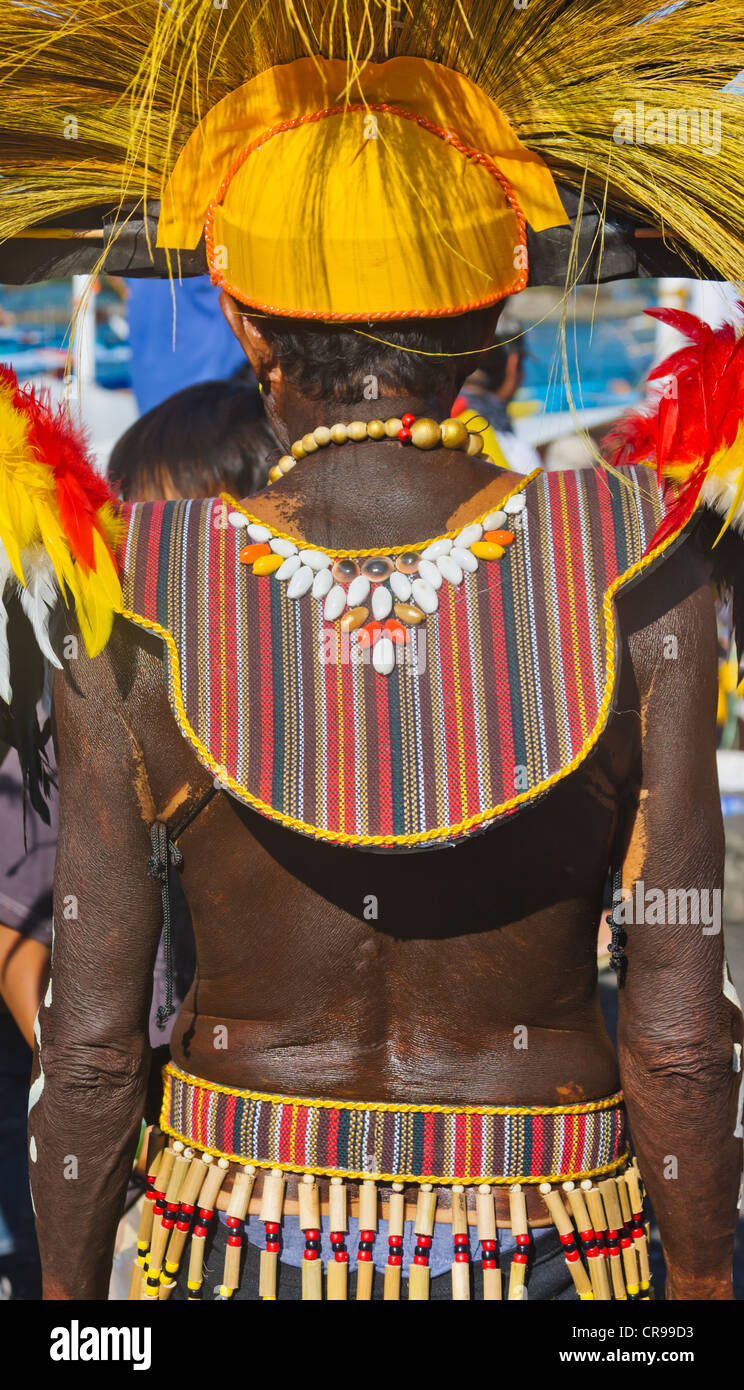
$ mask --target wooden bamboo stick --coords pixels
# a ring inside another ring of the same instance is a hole
[[[484,1184],[479,1187],[476,1196],[477,1228],[482,1250],[483,1291],[484,1301],[502,1300],[502,1289],[501,1272],[498,1260],[498,1247],[494,1200],[490,1185]]]
[[[326,1296],[329,1301],[346,1301],[348,1297],[348,1255],[345,1238],[348,1230],[347,1207],[347,1189],[344,1180],[339,1177],[332,1177],[329,1190],[329,1219],[331,1246],[331,1256],[328,1262],[326,1284]]]
[[[419,1186],[414,1221],[414,1232],[417,1238],[413,1261],[409,1268],[409,1301],[428,1301],[430,1293],[430,1270],[429,1263],[437,1201],[437,1194],[432,1184],[426,1183]]]
[[[387,1210],[389,1252],[384,1275],[383,1300],[391,1301],[400,1299],[402,1255],[404,1223],[404,1189],[401,1183],[393,1183]]]
[[[369,1301],[372,1296],[374,1268],[372,1247],[378,1224],[377,1207],[377,1187],[375,1181],[365,1180],[359,1188],[358,1217],[359,1231],[359,1244],[357,1260],[357,1274],[356,1301]]]
[[[207,1166],[202,1155],[194,1155],[193,1150],[187,1148],[184,1153],[190,1164],[181,1192],[179,1209],[174,1229],[172,1230],[165,1255],[159,1295],[161,1301],[167,1300],[174,1288],[184,1246],[187,1239],[195,1204],[207,1173]]]
[[[623,1213],[623,1201],[625,1202],[628,1216],[630,1218],[630,1207],[624,1183],[621,1190],[616,1179],[611,1177],[600,1184],[604,1202],[610,1224],[617,1230],[624,1271],[627,1294],[631,1300],[638,1300],[640,1293],[640,1289],[637,1254],[632,1241],[630,1230]]]
[[[452,1286],[452,1301],[468,1301],[470,1296],[469,1240],[465,1188],[461,1185],[454,1185],[451,1190],[452,1231],[454,1246],[454,1261],[451,1268]]]
[[[261,1252],[259,1275],[259,1297],[266,1301],[274,1301],[277,1295],[277,1281],[280,1244],[279,1236],[285,1186],[284,1173],[279,1169],[273,1169],[264,1179],[260,1216],[266,1227],[266,1248]]]
[[[611,1301],[611,1294],[606,1265],[587,1209],[584,1193],[571,1181],[563,1183],[563,1189],[567,1196],[572,1212],[587,1258],[588,1269],[596,1301]]]
[[[220,1157],[215,1164],[212,1155],[204,1153],[204,1162],[209,1167],[200,1194],[196,1220],[191,1240],[187,1285],[188,1289],[188,1301],[196,1301],[200,1300],[203,1281],[203,1268],[204,1246],[210,1223],[213,1218],[215,1203],[229,1167],[228,1161]]]
[[[133,1263],[129,1292],[129,1301],[138,1301],[143,1295],[143,1273],[150,1247],[156,1197],[155,1182],[163,1156],[163,1150],[158,1150],[148,1166],[146,1178],[146,1189],[140,1214],[137,1238],[137,1254]]]
[[[180,1195],[191,1161],[184,1156],[184,1144],[178,1141],[173,1147],[175,1156],[165,1194],[165,1207],[158,1221],[154,1222],[151,1246],[144,1290],[146,1299],[159,1299],[160,1281],[166,1247],[177,1216],[180,1202]]]
[[[525,1199],[520,1183],[510,1186],[509,1197],[511,1228],[517,1244],[511,1266],[507,1301],[522,1301],[525,1296],[525,1280],[529,1243],[529,1234]]]
[[[560,1193],[548,1183],[540,1184],[540,1193],[553,1221],[564,1249],[564,1257],[579,1297],[582,1301],[594,1299],[594,1295],[591,1280],[582,1263],[576,1242],[572,1222],[564,1206]]]
[[[302,1300],[322,1301],[322,1266],[320,1242],[320,1205],[318,1184],[314,1175],[304,1174],[298,1189],[299,1225],[305,1236],[305,1248],[302,1267]]]
[[[622,1179],[618,1179],[618,1185],[625,1183],[631,1214],[630,1229],[639,1264],[639,1275],[640,1297],[642,1301],[647,1301],[651,1294],[651,1274],[648,1250],[648,1239],[643,1223],[643,1196],[637,1163],[634,1159],[633,1164],[626,1169]]]
[[[236,1176],[230,1196],[226,1217],[226,1222],[229,1232],[225,1258],[222,1284],[217,1291],[218,1297],[223,1300],[231,1298],[239,1286],[242,1242],[242,1229],[248,1210],[255,1180],[256,1169],[251,1165],[245,1165]]]
[[[614,1236],[606,1214],[601,1191],[586,1179],[582,1184],[594,1229],[602,1235],[601,1250],[607,1260],[612,1286],[613,1298],[618,1301],[628,1301],[624,1283],[618,1236]]]

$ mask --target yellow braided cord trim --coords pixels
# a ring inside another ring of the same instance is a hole
[[[201,1089],[242,1099],[266,1102],[277,1105],[344,1110],[409,1113],[437,1113],[453,1115],[516,1116],[523,1115],[563,1115],[586,1114],[617,1108],[623,1104],[623,1091],[618,1092],[606,1098],[565,1106],[447,1106],[436,1104],[420,1104],[334,1100],[287,1096],[228,1087],[182,1071],[171,1062],[163,1066],[163,1076],[167,1087],[170,1077]],[[169,1089],[165,1096],[169,1100]]]
[[[573,759],[541,782],[495,807],[477,813],[455,824],[407,834],[367,835],[330,830],[305,822],[275,809],[245,788],[215,761],[188,721],[181,691],[180,665],[176,643],[170,632],[155,621],[127,609],[121,615],[141,628],[157,633],[166,644],[172,665],[174,713],[182,733],[216,780],[240,799],[270,819],[315,838],[338,844],[380,846],[420,844],[450,838],[474,829],[536,799],[577,769],[597,742],[603,730],[611,704],[615,681],[615,628],[613,599],[622,586],[642,573],[674,543],[689,524],[689,519],[660,545],[615,579],[606,591],[603,602],[603,612],[606,628],[606,651],[607,673],[604,693],[593,729]],[[380,552],[325,552],[331,555],[392,553],[387,550]],[[528,482],[544,470],[537,470],[525,481]]]
[[[244,516],[249,523],[266,527],[272,533],[271,537],[291,541],[300,549],[311,549],[335,558],[385,556],[400,554],[413,550],[421,551],[438,539],[454,539],[463,528],[462,526],[425,541],[398,546],[355,550],[326,548],[298,538],[288,533],[276,530],[269,522],[248,512],[244,507],[227,493],[221,493],[220,497],[232,510]],[[480,517],[475,518],[473,524],[480,522],[490,513],[503,509],[503,504],[517,494],[523,492],[532,481],[545,471],[541,468],[536,468],[530,474],[523,476],[501,500],[487,508]]]
[[[243,1157],[206,1146],[174,1129],[161,1116],[160,1127],[168,1135],[187,1144],[191,1148],[212,1154],[216,1158],[222,1158],[239,1165],[249,1164],[253,1167],[269,1170],[275,1169],[290,1174],[311,1174],[316,1176],[341,1177],[349,1181],[368,1181],[416,1184],[426,1183],[445,1186],[474,1186],[487,1183],[497,1185],[552,1183],[581,1180],[609,1174],[624,1166],[631,1158],[628,1149],[611,1162],[594,1169],[548,1174],[539,1176],[514,1174],[507,1176],[483,1174],[473,1177],[424,1175],[376,1172],[323,1167],[307,1167],[270,1160]]]

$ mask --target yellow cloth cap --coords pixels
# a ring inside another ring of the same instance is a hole
[[[345,93],[346,65],[342,60],[305,59],[270,69],[210,110],[184,148],[164,192],[157,244],[168,249],[194,248],[204,228],[212,279],[249,306],[283,315],[345,320],[367,320],[456,314],[493,302],[524,287],[527,277],[525,216],[535,230],[568,222],[551,176],[541,160],[520,144],[503,114],[466,77],[426,60],[405,57],[364,67],[362,88]]]

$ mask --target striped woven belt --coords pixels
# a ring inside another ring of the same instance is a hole
[[[285,1097],[223,1087],[186,1074],[170,1064],[163,1069],[165,1083],[161,1127],[168,1134],[194,1148],[234,1161],[292,1172],[384,1181],[474,1184],[554,1182],[609,1174],[623,1165],[628,1157],[622,1093],[580,1105],[553,1107],[461,1107],[353,1102]]]

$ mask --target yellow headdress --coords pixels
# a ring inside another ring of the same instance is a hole
[[[213,274],[247,302],[290,313],[345,318],[455,313],[518,289],[526,280],[524,220],[536,232],[566,222],[552,179],[592,194],[601,206],[656,228],[679,255],[708,262],[722,278],[744,279],[743,96],[730,85],[744,67],[741,0],[654,6],[654,0],[625,0],[621,7],[584,0],[369,0],[181,0],[78,0],[70,7],[0,0],[0,150],[6,195],[0,199],[0,237],[26,235],[61,224],[65,233],[105,224],[106,213],[161,199],[160,246],[174,250],[192,247],[206,225]],[[715,150],[705,140],[647,141],[636,129],[639,111],[708,114],[721,136]]]

